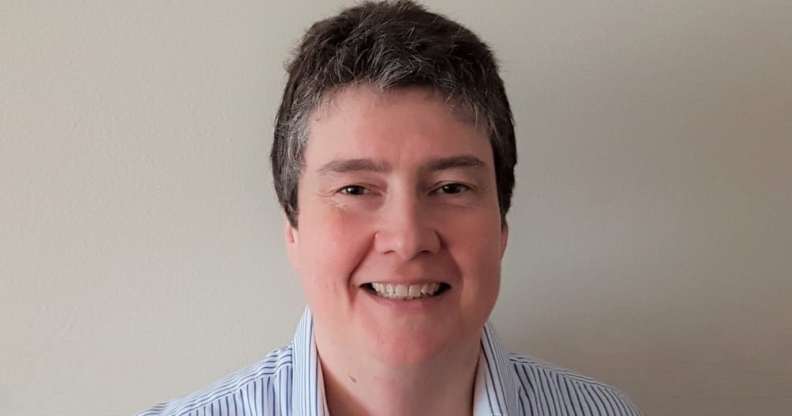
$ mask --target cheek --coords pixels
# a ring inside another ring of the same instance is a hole
[[[463,285],[462,301],[466,304],[484,307],[494,302],[498,292],[500,279],[501,253],[501,236],[500,219],[489,215],[476,218],[468,218],[464,221],[460,221],[456,226],[451,228],[453,234],[448,240],[454,242],[449,248],[462,273]]]
[[[349,277],[365,254],[370,242],[370,238],[363,222],[354,216],[336,212],[326,212],[307,213],[300,219],[301,237],[299,253],[300,273],[307,290],[318,289],[325,291],[337,292],[347,286]]]
[[[491,238],[480,238],[468,247],[464,262],[468,263],[464,266],[468,271],[466,278],[472,286],[477,288],[476,292],[480,295],[488,294],[492,296],[492,290],[497,291],[499,283],[501,260],[499,245],[500,245],[499,238],[493,235]]]

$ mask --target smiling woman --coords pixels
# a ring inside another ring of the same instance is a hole
[[[148,415],[225,414],[229,402],[253,413],[312,415],[567,415],[632,416],[638,412],[618,390],[567,371],[543,365],[523,357],[506,355],[487,323],[499,293],[501,264],[510,232],[505,219],[511,203],[516,152],[511,110],[491,52],[471,31],[410,1],[363,3],[310,27],[288,69],[289,76],[277,119],[271,156],[276,190],[286,216],[284,235],[289,258],[302,283],[308,305],[295,341],[286,349],[273,352],[263,362],[193,396],[152,409]]]
[[[491,311],[498,293],[501,258],[506,247],[507,227],[502,227],[491,147],[483,130],[454,116],[442,99],[431,90],[416,88],[380,92],[364,84],[335,93],[332,108],[318,110],[310,125],[310,138],[305,153],[304,172],[299,183],[299,227],[287,226],[289,255],[300,276],[317,323],[317,344],[328,364],[325,374],[332,378],[339,371],[333,364],[358,374],[366,372],[352,368],[353,363],[363,369],[385,365],[409,367],[432,361],[452,365],[439,373],[471,368],[477,360],[480,331]],[[406,287],[427,284],[448,286],[440,295],[406,302],[374,295],[360,285],[375,284],[396,285],[394,296],[407,296]],[[352,186],[356,191],[352,194],[334,191]],[[453,358],[437,359],[441,353]],[[345,357],[355,357],[354,362],[346,362]]]
[[[614,384],[651,415],[779,415],[792,409],[792,281],[792,116],[792,1],[755,1],[421,0],[425,8],[406,3],[362,4],[356,0],[116,1],[112,0],[0,1],[0,415],[127,415],[165,399],[176,398],[148,412],[168,416],[434,413],[466,403],[473,414],[617,414],[631,411]],[[482,320],[497,282],[498,298],[481,333],[478,357],[469,349],[473,323]],[[496,259],[506,232],[509,240],[498,275],[473,273]],[[448,128],[459,129],[460,142],[437,148],[431,142]],[[492,160],[477,149],[459,150],[457,144],[489,142]],[[567,371],[505,350],[527,352],[576,371]],[[366,134],[378,146],[345,149]],[[299,276],[289,264],[286,236],[296,265],[311,272]],[[301,284],[310,289],[319,307],[307,306]],[[402,139],[430,154],[404,153]],[[318,140],[345,128],[333,145]],[[246,369],[206,388],[236,367]],[[350,343],[349,351],[322,350]],[[461,355],[458,368],[443,361]],[[426,377],[415,375],[427,359]],[[518,186],[511,198],[512,172]]]

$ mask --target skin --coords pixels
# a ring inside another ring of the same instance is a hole
[[[323,372],[328,406],[335,415],[471,414],[476,365],[480,354],[480,332],[496,301],[499,288],[500,265],[509,235],[500,218],[492,152],[486,133],[452,110],[442,98],[428,89],[410,88],[378,92],[368,85],[343,88],[313,114],[298,195],[298,229],[285,222],[285,237],[290,260],[297,271],[315,319],[315,335]],[[422,300],[384,300],[364,287],[370,282],[395,283],[444,283],[451,288],[435,297]]]

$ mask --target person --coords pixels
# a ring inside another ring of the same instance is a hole
[[[457,23],[409,1],[365,2],[311,26],[287,69],[289,76],[276,120],[271,158],[276,193],[285,213],[284,236],[290,261],[299,275],[308,305],[291,344],[268,354],[260,363],[231,375],[204,390],[151,408],[142,416],[245,415],[636,415],[639,411],[618,389],[526,356],[506,353],[487,321],[498,297],[501,260],[509,238],[507,219],[514,184],[515,136],[510,105],[491,50],[473,33]]]

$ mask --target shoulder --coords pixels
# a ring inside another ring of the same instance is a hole
[[[290,405],[293,347],[289,346],[272,351],[261,360],[250,367],[237,371],[227,376],[203,389],[178,399],[160,403],[141,413],[137,416],[188,416],[197,415],[260,414],[262,409],[267,409],[264,414],[280,414],[282,409],[287,409]]]
[[[519,400],[524,412],[529,414],[555,415],[560,414],[611,416],[634,416],[641,415],[639,411],[626,395],[614,387],[570,370],[561,368],[529,356],[517,354],[509,354],[509,359],[517,384]]]

